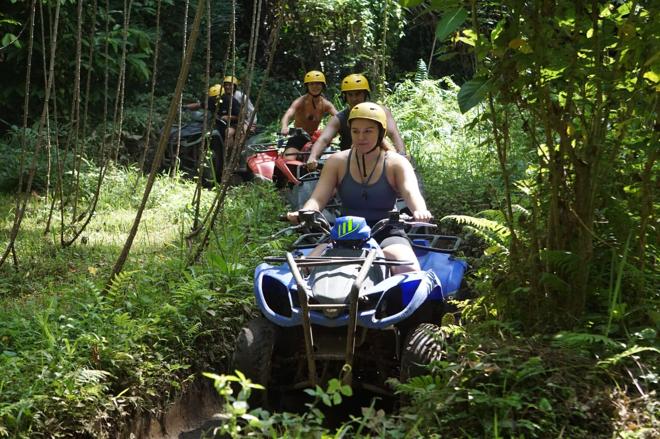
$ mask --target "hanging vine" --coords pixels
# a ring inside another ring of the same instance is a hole
[[[202,238],[188,260],[189,265],[198,260],[208,245],[210,237],[217,219],[221,214],[231,175],[235,172],[243,145],[245,141],[245,134],[241,130],[237,130],[236,146],[228,164],[223,173],[222,182],[213,201],[209,214],[204,222]],[[283,22],[282,5],[281,1],[275,9],[277,18],[276,23],[272,30],[269,41],[268,61],[264,76],[250,120],[251,124],[259,106],[272,66],[277,45],[279,33]],[[255,0],[253,20],[253,30],[250,42],[247,82],[247,87],[245,93],[246,99],[249,99],[256,56],[256,49],[259,31],[254,29],[260,21],[261,5],[260,0]],[[237,126],[242,126],[245,119],[245,113],[242,109]],[[198,230],[194,233],[202,232]]]
[[[157,170],[159,167],[164,153],[168,138],[168,134],[172,126],[177,112],[180,108],[179,104],[181,96],[188,74],[194,48],[198,37],[200,25],[203,14],[205,4],[205,0],[200,0],[198,3],[192,30],[188,42],[188,49],[180,70],[176,85],[175,91],[171,101],[168,113],[162,133],[160,137],[159,143],[145,187],[141,203],[136,213],[136,216],[123,248],[114,266],[111,274],[106,285],[106,289],[110,287],[115,276],[121,272],[126,261],[139,227],[140,221],[143,213],[156,177]]]
[[[20,184],[19,189],[23,190],[22,194],[17,197],[17,206],[13,223],[8,242],[7,247],[0,258],[0,265],[1,267],[11,251],[14,258],[15,267],[18,263],[14,247],[29,200],[33,182],[37,167],[36,161],[42,148],[42,137],[43,129],[46,124],[46,119],[54,75],[55,55],[57,44],[57,30],[59,22],[60,3],[56,2],[56,9],[50,49],[49,69],[42,111],[37,132],[37,139],[33,158],[31,163],[27,181],[24,189],[22,183],[22,178],[18,179]],[[31,26],[34,27],[34,9],[32,9],[31,16]],[[24,121],[27,122],[27,114],[28,108],[26,104],[24,111]],[[29,76],[26,79],[26,88],[29,89]],[[21,161],[20,173],[23,174],[23,161]],[[27,123],[22,129],[27,131]],[[23,158],[25,155],[25,150],[23,150]],[[28,58],[31,59],[31,51]],[[31,30],[31,36],[34,30]],[[26,92],[26,100],[28,95]]]

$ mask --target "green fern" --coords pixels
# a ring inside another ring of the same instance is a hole
[[[465,215],[449,215],[442,218],[440,221],[450,220],[465,226],[466,229],[478,236],[491,245],[490,253],[501,252],[508,255],[510,240],[510,230],[498,221],[485,218],[481,218]],[[487,211],[491,213],[496,211]]]
[[[618,364],[622,359],[638,354],[642,352],[653,352],[660,355],[660,350],[656,348],[652,347],[648,347],[640,346],[635,345],[625,351],[598,362],[598,366],[606,368]]]
[[[577,349],[583,348],[589,350],[595,346],[593,345],[603,345],[608,348],[619,349],[625,345],[610,338],[609,337],[597,334],[574,332],[561,332],[556,334],[552,342],[553,346]]]
[[[572,253],[567,251],[543,249],[540,253],[541,261],[551,268],[559,273],[569,276],[573,276],[577,272],[582,269],[583,265],[579,257]]]
[[[127,287],[132,278],[132,276],[136,271],[121,271],[113,277],[108,288],[107,292],[108,296],[112,297],[116,297],[120,295],[121,290]]]
[[[420,58],[418,60],[414,78],[413,82],[416,84],[420,84],[423,81],[428,79],[428,69],[426,63]]]

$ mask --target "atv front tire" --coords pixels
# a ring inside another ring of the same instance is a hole
[[[401,362],[400,382],[405,382],[413,377],[425,374],[429,371],[427,367],[431,362],[440,360],[445,357],[446,349],[446,335],[440,327],[434,324],[426,323],[422,323],[413,329],[407,337],[403,347]]]
[[[262,316],[249,321],[240,331],[237,338],[235,350],[232,359],[232,371],[239,370],[245,374],[252,382],[260,384],[265,387],[269,386],[271,380],[272,358],[278,328]],[[268,402],[268,390],[253,389],[249,401],[251,407],[258,406],[265,407]]]

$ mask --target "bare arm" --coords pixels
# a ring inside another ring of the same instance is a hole
[[[385,112],[387,117],[387,134],[399,154],[406,156],[406,152],[404,143],[399,131],[397,124],[392,115],[390,110],[384,107]]]
[[[311,196],[304,204],[301,210],[312,210],[321,211],[325,207],[332,196],[337,185],[338,178],[338,174],[342,161],[338,155],[333,155],[328,161],[321,172],[319,180]],[[290,222],[298,223],[297,212],[290,212],[286,214]]]
[[[310,153],[307,163],[314,162],[315,164],[323,151],[337,134],[340,128],[340,123],[339,119],[334,115],[330,120],[328,124],[324,129],[319,137],[312,147]]]
[[[396,186],[400,194],[404,199],[407,205],[412,212],[415,220],[422,221],[429,221],[433,215],[429,212],[424,199],[420,192],[418,182],[412,166],[408,160],[401,156],[391,158]]]
[[[332,116],[336,116],[336,115],[338,112],[334,106],[330,101],[326,99],[327,107],[327,112],[331,114]]]
[[[287,110],[283,116],[281,120],[281,134],[286,135],[288,134],[288,128],[290,121],[294,116],[302,100],[302,96],[293,101],[291,105]]]
[[[182,107],[187,110],[194,111],[201,109],[202,107],[201,103],[197,102],[196,103],[184,104],[183,103]]]

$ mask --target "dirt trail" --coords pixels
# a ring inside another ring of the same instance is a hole
[[[213,414],[220,412],[221,401],[209,380],[198,380],[173,404],[159,417],[147,415],[135,419],[121,437],[133,439],[198,439],[202,437],[202,433],[209,430],[218,425],[218,421],[213,419]]]

